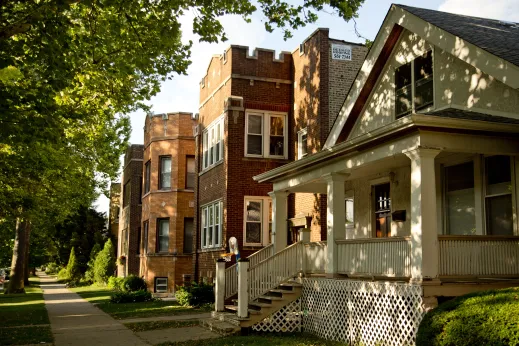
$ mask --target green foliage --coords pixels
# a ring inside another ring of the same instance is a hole
[[[192,282],[191,286],[178,286],[175,295],[179,304],[183,306],[188,306],[199,307],[207,304],[211,304],[215,302],[214,291],[214,286],[209,284]]]
[[[129,292],[133,292],[141,290],[145,290],[148,288],[144,279],[135,275],[132,274],[124,278],[123,284],[124,290]]]
[[[87,282],[94,282],[94,270],[95,260],[97,256],[98,253],[102,250],[101,246],[97,243],[92,247],[91,253],[90,251],[90,256],[89,260],[87,264],[87,270],[85,271],[84,280]]]
[[[133,292],[121,291],[117,291],[113,293],[109,301],[116,304],[123,303],[131,303],[144,302],[153,301],[152,295],[149,291],[145,290],[140,290]]]
[[[124,278],[122,277],[116,277],[112,276],[108,278],[107,286],[108,288],[113,290],[122,291],[124,290]]]
[[[46,268],[45,273],[49,275],[53,275],[57,274],[60,268],[57,264],[52,262],[53,263],[50,263],[46,264]]]
[[[104,249],[100,251],[96,257],[94,264],[94,282],[101,284],[106,284],[109,277],[113,275],[116,267],[115,260],[114,248],[111,240],[110,239],[105,242]]]
[[[519,310],[519,288],[508,288],[508,289],[484,291],[461,296],[441,304],[436,308],[428,312],[420,324],[417,336],[416,346],[451,345],[461,346],[478,345],[519,345],[519,326],[518,322]]]
[[[58,281],[62,282],[66,282],[70,280],[69,274],[67,268],[61,268],[58,273],[57,276]]]
[[[77,259],[76,260],[75,250],[76,249],[72,248],[69,259],[66,269],[69,280],[74,281],[79,281],[81,278],[81,273]]]

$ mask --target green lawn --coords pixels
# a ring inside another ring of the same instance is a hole
[[[126,327],[134,332],[138,332],[154,330],[175,328],[190,327],[199,325],[199,321],[197,320],[176,321],[156,321],[150,322],[128,323],[124,324]]]
[[[280,334],[276,335],[268,334],[263,335],[237,336],[218,338],[220,339],[203,340],[190,341],[177,343],[163,343],[155,346],[201,346],[209,344],[212,346],[241,346],[245,345],[260,346],[332,346],[346,345],[342,343],[324,340],[307,334]]]
[[[122,319],[173,315],[188,314],[206,312],[210,310],[204,309],[197,309],[190,307],[184,307],[179,305],[175,302],[169,301],[161,301],[159,300],[150,302],[113,304],[109,302],[112,291],[104,287],[90,286],[88,287],[83,287],[71,288],[72,291],[77,293],[83,298],[92,303],[96,304],[96,306],[116,319]]]
[[[42,292],[39,286],[39,278],[30,278],[31,285],[25,288],[27,294],[0,294],[0,334],[0,344],[5,345],[16,345],[36,343],[51,343],[53,340],[48,317],[45,307]]]

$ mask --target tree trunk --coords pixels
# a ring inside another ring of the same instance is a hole
[[[10,278],[8,287],[6,293],[25,293],[24,286],[24,271],[26,239],[27,234],[26,229],[28,227],[29,221],[24,218],[17,218],[16,223],[16,232],[13,253]]]
[[[26,229],[25,250],[24,271],[24,285],[26,286],[30,285],[29,279],[30,275],[30,269],[29,264],[30,266],[29,260],[30,240],[31,224],[27,222]]]

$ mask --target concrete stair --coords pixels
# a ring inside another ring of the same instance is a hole
[[[275,288],[270,290],[265,294],[250,302],[248,308],[248,318],[239,318],[236,314],[238,307],[238,299],[232,299],[233,305],[225,305],[225,312],[212,312],[212,317],[201,322],[201,325],[217,332],[223,335],[232,335],[223,333],[240,333],[241,328],[247,328],[261,321],[299,298],[302,293],[302,285],[300,280],[294,279],[282,283]],[[221,332],[217,329],[210,328],[224,328],[223,332]],[[234,330],[232,332],[229,326],[233,326]]]
[[[230,323],[233,319],[226,320],[223,316],[217,315],[222,313],[216,313],[214,316],[213,313],[211,318],[201,319],[200,322],[200,326],[210,330],[224,336],[239,335],[241,331],[241,327],[239,326],[239,322],[235,323]]]

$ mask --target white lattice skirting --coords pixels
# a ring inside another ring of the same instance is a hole
[[[314,334],[325,339],[347,342],[353,345],[393,345],[398,346],[415,344],[416,332],[424,314],[422,307],[422,290],[420,286],[403,283],[387,282],[373,282],[350,280],[341,280],[309,278],[303,280],[303,292],[301,306],[303,314],[303,330]]]
[[[281,309],[270,316],[252,326],[252,330],[260,332],[301,332],[301,299],[297,299]]]

